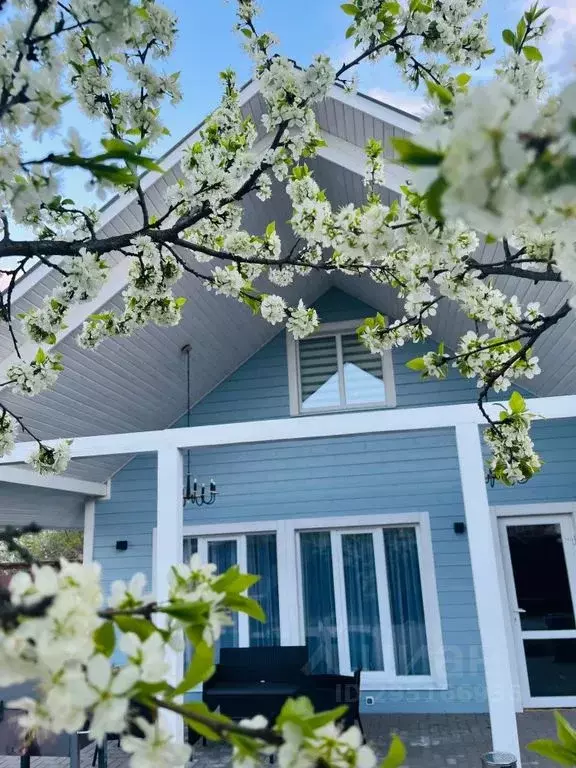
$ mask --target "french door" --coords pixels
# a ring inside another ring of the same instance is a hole
[[[219,573],[223,572],[233,565],[238,565],[242,571],[260,575],[260,581],[249,590],[249,594],[261,604],[267,616],[267,620],[264,624],[243,614],[233,614],[234,624],[224,629],[218,647],[244,647],[280,644],[276,534],[271,533],[184,537],[184,560],[188,559],[191,554],[198,552],[202,561],[216,564]]]
[[[525,516],[500,518],[499,523],[505,575],[509,599],[523,702],[525,707],[571,707],[576,705],[576,542],[573,521],[570,515]]]

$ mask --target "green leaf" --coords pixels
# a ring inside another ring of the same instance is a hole
[[[356,27],[354,23],[347,28],[345,35],[345,39],[348,39],[353,36],[356,30]]]
[[[525,401],[520,392],[514,391],[511,396],[509,400],[509,404],[510,408],[513,413],[518,414],[523,413],[526,409]]]
[[[562,765],[572,767],[576,765],[576,752],[550,739],[540,739],[530,742],[527,746],[528,749],[544,757],[546,757]]]
[[[260,576],[256,575],[238,573],[232,578],[221,584],[221,580],[225,577],[224,576],[217,580],[213,585],[214,591],[219,592],[225,591],[227,593],[239,593],[243,592],[255,584],[260,580]]]
[[[451,104],[453,100],[453,95],[449,89],[430,80],[426,80],[426,86],[429,93],[432,97],[436,96],[440,104],[447,106]]]
[[[523,16],[517,24],[516,36],[518,45],[523,44],[524,38],[526,31],[526,22]]]
[[[528,61],[543,61],[543,57],[540,51],[537,47],[533,46],[523,46],[522,51]]]
[[[242,34],[244,34],[244,36],[250,39],[253,35],[252,31],[248,28],[246,27],[242,27],[241,30]]]
[[[576,731],[559,712],[554,712],[556,722],[558,739],[563,746],[573,751],[576,757]]]
[[[113,621],[105,621],[93,634],[94,643],[97,651],[108,657],[112,656],[115,646],[115,631]]]
[[[307,724],[314,730],[323,726],[331,722],[336,722],[345,715],[348,710],[348,706],[343,705],[318,714],[308,719]]]
[[[275,221],[271,221],[267,226],[265,232],[267,238],[274,234],[276,230],[276,228]]]
[[[402,162],[412,165],[419,166],[435,166],[440,164],[443,159],[443,153],[420,146],[409,139],[396,137],[391,140],[394,147],[397,151]]]
[[[469,83],[471,79],[471,75],[467,73],[461,73],[455,77],[455,82],[460,88],[464,88]]]
[[[187,623],[200,623],[205,622],[207,607],[207,603],[203,603],[198,601],[194,602],[178,601],[163,606],[158,608],[159,611]]]
[[[215,723],[231,723],[230,719],[218,713],[211,712],[209,708],[202,702],[188,702],[183,705],[179,705],[183,711],[183,717],[186,723],[194,730],[202,736],[210,740],[215,741],[220,740],[219,734],[212,728],[208,725],[199,722],[194,719],[195,714],[202,716],[202,718],[211,720]]]
[[[380,765],[380,768],[398,768],[405,762],[406,756],[406,750],[403,743],[398,735],[394,734],[387,754]]]
[[[174,696],[188,692],[212,676],[214,672],[214,649],[203,642],[196,645],[192,658],[184,677],[180,684],[173,691]]]
[[[340,6],[343,11],[348,15],[352,16],[356,16],[358,12],[358,8],[353,4],[349,3],[345,3]]]
[[[46,354],[43,348],[41,346],[40,349],[39,347],[35,356],[35,361],[38,365],[42,365],[46,360]]]
[[[422,357],[418,358],[414,358],[406,363],[406,367],[412,370],[420,372],[426,370],[426,365]]]
[[[516,38],[513,31],[510,29],[504,29],[502,32],[502,38],[505,43],[510,46],[514,48],[516,44]]]
[[[441,175],[431,184],[426,193],[426,206],[428,213],[439,221],[443,221],[442,208],[442,198],[449,185]]]
[[[266,621],[266,614],[258,602],[251,598],[240,595],[233,594],[231,595],[227,595],[224,601],[225,605],[231,609],[245,614],[259,621],[264,622]]]
[[[140,640],[145,640],[156,631],[156,629],[153,624],[145,619],[134,616],[121,615],[113,616],[113,620],[120,630],[125,633],[131,632],[137,635]]]

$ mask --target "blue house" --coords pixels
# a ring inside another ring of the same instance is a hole
[[[393,317],[401,310],[392,292],[372,282],[313,275],[285,289],[288,301],[300,296],[316,307],[322,324],[315,335],[297,343],[231,300],[208,293],[188,276],[181,282],[188,304],[183,323],[175,329],[146,328],[132,338],[109,340],[95,353],[79,350],[73,331],[98,307],[117,305],[126,277],[126,263],[119,258],[104,294],[73,318],[57,345],[67,368],[53,391],[29,401],[10,394],[12,407],[45,439],[73,437],[71,470],[62,478],[38,478],[16,464],[28,452],[24,443],[0,466],[0,521],[36,520],[49,527],[85,527],[85,558],[101,562],[106,583],[144,571],[158,599],[164,597],[169,566],[194,552],[224,568],[234,563],[263,577],[253,592],[268,612],[265,626],[243,616],[223,635],[223,646],[307,645],[316,672],[362,670],[362,708],[365,712],[490,713],[494,746],[519,754],[515,714],[525,708],[576,706],[576,396],[569,353],[571,328],[561,325],[548,345],[564,350],[542,376],[530,408],[545,418],[534,427],[535,444],[545,463],[542,472],[522,487],[486,486],[475,385],[455,374],[444,381],[422,381],[405,364],[441,340],[456,341],[463,321],[449,309],[438,313],[430,345],[405,345],[377,359],[360,346],[354,331],[362,320],[378,311]],[[371,135],[383,139],[413,131],[416,119],[377,102],[336,89],[317,110],[327,143],[313,163],[318,180],[336,204],[362,199],[362,146]],[[174,181],[183,144],[196,140],[194,131],[163,160],[164,175],[150,174],[146,184],[151,212],[161,212],[165,185]],[[280,224],[289,217],[287,201],[278,190],[267,204],[248,200],[245,215],[255,232],[273,218]],[[55,275],[40,265],[18,284],[17,305],[30,306],[54,286]],[[104,232],[118,232],[138,214],[135,201],[113,200],[104,212]],[[183,487],[196,479],[207,486],[213,478],[217,491],[213,505],[183,504]],[[250,84],[243,92],[244,109],[257,119],[263,108],[257,88]],[[392,198],[404,172],[391,173],[389,193]],[[8,340],[0,339],[4,367],[10,362]],[[183,663],[177,653],[172,660],[175,673]]]

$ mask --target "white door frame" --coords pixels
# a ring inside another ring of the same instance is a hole
[[[511,660],[516,673],[519,689],[518,703],[520,708],[569,707],[576,707],[576,696],[538,697],[531,696],[529,686],[523,639],[544,639],[550,635],[549,631],[522,632],[513,577],[508,541],[505,532],[506,526],[514,524],[542,524],[559,523],[561,526],[567,570],[573,603],[576,610],[576,541],[574,537],[576,530],[576,502],[541,504],[519,505],[492,508],[498,520],[498,533],[500,542],[501,578],[503,593],[507,597],[509,608],[507,629],[512,639],[513,658]],[[553,637],[576,638],[576,630],[555,631]]]

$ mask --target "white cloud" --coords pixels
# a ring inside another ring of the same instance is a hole
[[[556,0],[548,8],[549,14],[554,20],[542,46],[545,64],[554,77],[561,81],[576,73],[576,47],[575,43],[576,31],[576,0]]]
[[[421,116],[426,112],[427,106],[423,97],[415,93],[408,90],[388,90],[383,88],[375,87],[367,90],[367,95],[380,101],[414,115]]]

